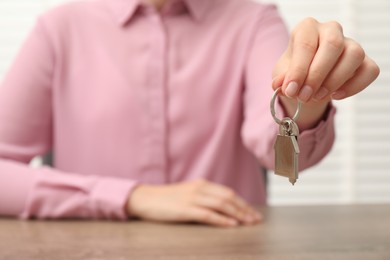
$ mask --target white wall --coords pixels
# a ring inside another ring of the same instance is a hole
[[[367,53],[377,61],[382,71],[380,78],[370,87],[365,92],[354,98],[336,103],[339,110],[337,121],[337,141],[330,155],[319,165],[303,173],[293,188],[284,178],[272,175],[270,179],[270,204],[296,204],[390,202],[390,48],[390,1],[386,0],[293,0],[272,0],[278,5],[290,28],[305,17],[312,16],[322,21],[337,20],[343,23],[346,35],[351,36],[359,41],[365,48]],[[17,51],[22,41],[34,22],[36,15],[53,5],[67,0],[0,0],[0,80]]]

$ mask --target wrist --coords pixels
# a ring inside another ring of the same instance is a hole
[[[303,103],[301,109],[299,117],[296,122],[298,124],[300,131],[305,131],[303,130],[311,129],[318,125],[319,122],[324,119],[327,113],[330,102],[328,99],[327,101],[323,101],[319,102],[311,101],[307,103]],[[292,99],[281,95],[280,99],[280,103],[288,117],[292,117],[294,115],[297,108],[297,99]]]
[[[143,191],[146,185],[142,184],[137,184],[139,185],[135,186],[129,194],[127,199],[126,208],[126,213],[128,217],[138,217],[138,211],[137,213],[138,203],[138,198]]]

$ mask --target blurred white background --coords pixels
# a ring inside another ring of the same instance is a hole
[[[312,16],[323,22],[332,20],[336,20],[343,24],[346,35],[358,40],[363,46],[368,54],[375,59],[381,68],[381,74],[378,80],[365,91],[356,97],[335,104],[338,108],[337,125],[337,140],[331,153],[321,164],[304,172],[293,188],[286,179],[270,174],[270,182],[269,186],[270,204],[274,205],[299,204],[331,204],[354,203],[373,203],[390,202],[390,25],[390,0],[384,0],[283,0],[273,0],[278,6],[290,29],[305,17]],[[52,6],[70,0],[0,0],[0,80],[2,79],[24,38],[35,22],[36,16]]]

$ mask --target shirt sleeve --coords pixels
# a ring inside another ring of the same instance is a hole
[[[136,185],[136,181],[112,177],[86,176],[75,173],[69,173],[45,167],[33,169],[28,166],[29,161],[35,156],[44,154],[51,148],[52,106],[51,89],[54,69],[56,62],[52,48],[43,23],[39,20],[25,42],[0,86],[0,216],[18,216],[24,218],[36,217],[41,218],[56,218],[71,217],[94,218],[127,219],[125,207],[128,195]]]
[[[256,155],[262,167],[274,170],[274,154],[273,147],[278,131],[278,126],[273,119],[270,113],[270,102],[273,92],[271,85],[272,81],[272,70],[277,61],[287,47],[289,36],[285,24],[279,15],[275,6],[270,5],[261,13],[260,18],[256,26],[252,43],[248,55],[245,73],[244,116],[244,120],[241,131],[243,141],[247,148]],[[300,135],[298,140],[300,149],[299,162],[299,169],[303,170],[319,162],[330,150],[334,141],[334,121],[335,109],[330,103],[327,113],[315,128],[303,131]],[[282,118],[285,113],[281,105],[276,103],[276,109]]]

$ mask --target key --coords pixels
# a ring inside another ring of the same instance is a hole
[[[291,182],[293,186],[298,178],[298,164],[299,148],[297,139],[299,135],[299,129],[296,123],[290,118],[287,117],[282,119],[279,125],[279,133],[277,137],[276,141],[274,145],[275,155],[275,174],[283,176],[289,178],[290,184]]]

